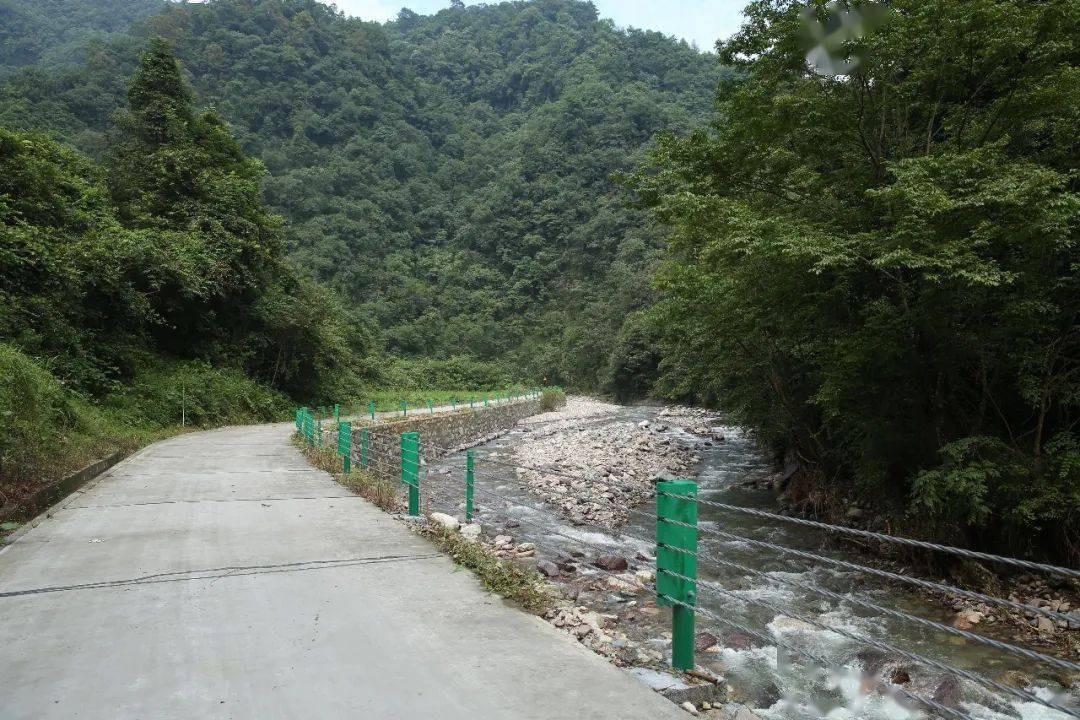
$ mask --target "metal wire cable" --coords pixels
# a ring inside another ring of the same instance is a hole
[[[804,526],[889,543],[907,546],[929,551],[939,552],[972,559],[1009,565],[1015,567],[1073,578],[1080,579],[1080,570],[1072,569],[939,544],[848,527],[833,525],[801,518],[776,514],[751,508],[742,507],[694,497],[669,493],[658,493],[675,499],[693,500],[698,504],[766,519]]]
[[[1080,717],[1080,713],[1022,690],[1011,688],[977,674],[951,666],[892,645],[824,624],[759,600],[744,598],[706,583],[706,590],[768,609],[869,646],[927,665],[1029,702],[1034,702],[1074,717]],[[762,572],[711,556],[700,556],[704,559],[761,577],[842,601],[853,602],[873,611],[912,622],[1071,671],[1080,671],[1080,665],[902,612],[812,586],[785,579],[773,578]],[[802,525],[967,557],[1004,563],[1035,570],[1080,577],[1080,572],[982,553],[809,521],[671,493],[660,493],[667,496],[774,520],[780,520]],[[1032,611],[1067,621],[1073,620],[1062,614],[949,586],[877,570],[707,528],[698,528],[703,531],[733,540],[748,542],[768,549],[875,574],[949,593],[959,594],[1019,610]],[[495,465],[527,470],[589,482],[588,478],[560,472],[501,462],[485,456],[484,460]],[[955,716],[968,717],[942,705],[898,690],[916,701]],[[525,520],[524,523],[584,546],[600,548],[550,528],[544,528]],[[461,501],[428,488],[427,495],[456,506]],[[473,488],[477,492],[498,498],[510,505],[516,502],[481,488]],[[695,611],[727,624],[732,624],[700,607]],[[691,582],[695,580],[664,569],[658,570]],[[427,450],[443,450],[448,453],[459,452],[429,446]],[[670,521],[677,525],[696,527],[685,523]],[[747,628],[740,629],[763,637]],[[483,474],[493,479],[502,479]]]
[[[898,610],[887,608],[859,598],[834,592],[823,588],[780,577],[776,577],[740,564],[711,556],[703,556],[684,549],[666,545],[662,547],[680,553],[689,555],[753,575],[770,582],[775,582],[824,596],[839,602],[848,602],[899,619],[915,623],[931,629],[947,633],[989,646],[999,650],[1023,656],[1036,661],[1046,663],[1069,671],[1080,672],[1080,664],[1045,654],[1020,646],[1014,645],[981,635],[961,630],[952,626],[937,622]]]
[[[663,493],[669,497],[694,501],[702,505],[777,521],[894,544],[973,559],[1004,564],[1019,568],[1080,579],[1080,570],[1073,569],[944,545],[918,540],[836,525],[718,502],[691,496]],[[547,475],[582,481],[591,482],[591,478],[559,471],[497,460],[485,455],[481,459],[492,464],[515,469],[529,470]],[[453,452],[443,448],[438,449],[444,453]]]
[[[782,578],[774,578],[766,573],[727,560],[664,545],[674,551],[695,556],[701,559],[740,570],[770,581],[776,580],[781,583],[819,594],[841,602],[850,602],[883,614],[989,646],[999,650],[1023,656],[1036,661],[1046,663],[1069,671],[1080,672],[1080,664],[1052,656],[1027,648],[1007,643],[975,633],[969,632],[908,613],[878,605],[855,597],[842,595],[820,587]],[[656,520],[655,516],[650,516],[638,510],[629,511],[649,520]],[[621,533],[626,536],[641,542],[652,542],[635,535]]]
[[[809,651],[776,638],[754,630],[727,618],[722,617],[703,608],[694,606],[658,592],[658,596],[674,604],[687,608],[712,620],[735,629],[762,642],[786,649],[803,656],[822,668],[826,668],[830,665],[828,661]],[[874,687],[884,695],[891,696],[900,695],[908,700],[960,720],[974,720],[970,715],[945,705],[935,700],[918,696],[898,685],[877,682]]]
[[[862,572],[944,593],[962,596],[1022,612],[1033,612],[1057,620],[1075,623],[1077,619],[1055,611],[988,595],[975,591],[965,590],[941,583],[903,575],[791,548],[730,533],[699,525],[695,526],[666,518],[664,522],[695,528],[700,532],[738,542],[744,542],[751,545],[817,562],[822,562],[857,572]]]
[[[970,716],[947,707],[931,699],[915,695],[898,686],[895,690],[910,700],[957,718],[961,720],[971,720]],[[551,528],[546,528],[527,520],[519,520],[524,524],[528,525],[548,534],[557,535],[583,547],[587,547],[600,552],[606,552],[607,550],[591,543],[565,534]],[[808,652],[735,624],[737,627],[764,640],[768,643],[782,646],[804,655],[820,665],[828,665],[824,660]],[[686,606],[703,615],[727,624],[733,624],[729,621],[725,620],[703,608],[693,607],[672,599],[676,603]],[[498,498],[508,505],[513,505],[515,501],[481,488],[473,488],[477,492]],[[602,568],[592,568],[599,573],[623,581],[619,576]],[[694,581],[689,578],[672,573],[683,579]],[[630,536],[634,539],[644,541],[644,539]],[[777,614],[788,614],[781,611]]]
[[[893,645],[828,625],[762,601],[743,597],[715,586],[659,567],[658,571],[704,586],[706,590],[767,609],[779,615],[785,615],[880,650],[894,653],[912,661],[921,663],[1029,702],[1035,702],[1074,717],[1080,717],[1080,713],[1037,696],[1024,690],[1012,688],[973,672],[967,671]],[[971,633],[966,632],[912,615],[859,600],[854,601],[870,609],[905,620],[913,621],[933,629],[942,630],[1003,650],[1017,653],[1038,661],[1045,662],[1070,670],[1080,669],[1080,665]],[[836,593],[793,581],[778,579],[780,582],[843,601],[852,599]],[[771,580],[767,574],[706,555],[708,560],[731,566]],[[597,547],[549,528],[539,529],[561,536],[585,546]],[[495,496],[510,505],[514,501],[479,488],[482,493]],[[664,547],[692,555],[697,554],[665,545]],[[695,608],[696,612],[712,615],[702,608]],[[690,524],[676,522],[672,524],[688,526]],[[634,539],[645,542],[643,538],[628,536]],[[938,710],[945,710],[944,706],[934,706]],[[541,527],[526,521],[522,521],[535,527]],[[922,703],[922,698],[910,696]]]
[[[1064,669],[1072,671],[1080,671],[1080,664],[1070,662],[1021,647],[1002,642],[980,635],[960,630],[951,626],[936,622],[900,611],[887,608],[856,598],[844,596],[824,589],[788,580],[780,579],[781,583],[826,596],[835,600],[852,602],[871,610],[980,643],[1011,653],[1020,655]],[[749,514],[768,519],[794,521],[798,524],[828,530],[837,530],[864,537],[892,541],[925,549],[952,552],[964,556],[1001,561],[1023,567],[1051,572],[1063,571],[1068,575],[1074,571],[1033,563],[1006,558],[970,551],[911,540],[862,531],[777,515],[770,513],[704,500],[691,496],[686,496],[668,493],[660,493],[672,498],[692,501],[726,510],[745,511]],[[985,601],[990,601],[1017,609],[1040,612],[1042,608],[1010,602],[976,593],[973,596]],[[703,556],[707,560],[724,565],[770,580],[773,579],[766,574],[741,565],[709,556]],[[548,474],[561,475],[575,479],[588,481],[587,478],[525,466],[494,461],[487,457],[485,459],[492,464],[525,469]],[[779,546],[769,548],[803,555],[818,560],[830,561],[830,559]],[[1051,617],[1058,615],[1057,619],[1071,621],[1070,617],[1048,611],[1044,611]],[[962,594],[968,592],[949,586],[940,586],[948,592],[958,592]],[[738,536],[731,535],[732,538],[757,544],[761,542]],[[452,504],[460,504],[444,495],[440,497]],[[863,571],[872,571],[873,569],[860,566],[852,566]],[[772,543],[761,543],[766,546],[772,546]],[[903,576],[894,577],[912,580]],[[499,479],[494,476],[487,475],[493,479]],[[1029,700],[1035,696],[1027,696]],[[834,561],[839,564],[844,561]],[[641,542],[642,538],[635,538]],[[500,498],[508,502],[505,498]]]
[[[897,574],[891,572],[793,549],[701,526],[693,526],[675,521],[666,520],[671,523],[696,528],[701,532],[716,535],[726,539],[745,542],[776,551],[801,557],[805,559],[829,563],[857,572],[863,572],[949,594],[957,595],[1022,612],[1032,612],[1065,623],[1076,623],[1076,618],[1048,609],[995,597],[974,591],[966,590],[950,585]],[[655,517],[646,515],[637,509],[629,509],[630,513],[655,521]],[[687,500],[694,500],[693,496],[663,494]],[[478,472],[477,475],[495,479],[495,476]]]
[[[744,597],[718,587],[713,583],[703,582],[663,568],[657,568],[659,572],[687,581],[695,583],[697,587],[739,601],[766,609],[779,615],[783,615],[885,652],[892,653],[912,661],[926,665],[1028,702],[1033,702],[1061,712],[1071,717],[1080,718],[1080,710],[1069,708],[1041,698],[1027,691],[1005,685],[976,673],[949,665],[933,659],[904,649],[897,646],[823,623],[798,613],[755,598]]]
[[[1057,658],[1032,650],[961,630],[904,612],[884,607],[871,602],[838,594],[824,589],[790,580],[776,578],[779,582],[841,601],[849,601],[874,611],[990,646],[1000,650],[1020,655],[1070,671],[1080,671],[1080,664]],[[952,672],[973,681],[1007,693],[1011,690],[1006,686],[974,673],[962,670],[920,655],[874,640],[872,646],[900,654],[911,660],[930,665],[946,672]],[[703,559],[745,571],[768,580],[774,579],[766,574],[741,565],[710,556],[703,556],[676,548],[671,549],[697,556]],[[1016,690],[1011,694],[1026,701],[1037,702],[1057,710],[1080,717],[1072,711],[1048,701],[1044,702],[1036,696],[1022,690]],[[843,635],[860,642],[868,639],[818,623],[817,626]],[[770,610],[795,617],[792,613],[785,613],[774,606],[763,605]],[[738,598],[739,597],[707,586],[717,592]],[[670,521],[674,524],[689,527],[693,526],[675,521]],[[645,542],[645,539],[630,535],[633,539]],[[801,617],[797,619],[814,623]],[[797,553],[802,551],[791,551]]]
[[[948,594],[961,596],[1025,613],[1032,612],[1068,624],[1077,622],[1077,618],[1052,610],[984,594],[976,591],[966,590],[950,585],[908,576],[793,549],[701,526],[687,526],[696,528],[700,532],[716,535],[726,539],[746,542],[775,551],[798,556],[805,559],[829,563],[852,571],[866,573]],[[629,513],[638,515],[654,521],[656,517],[648,516],[636,509],[630,509]],[[692,496],[672,495],[671,493],[662,493],[667,496],[692,501],[696,499]],[[478,476],[495,477],[487,474],[477,473]]]
[[[749,567],[713,556],[696,553],[680,548],[664,545],[668,549],[684,554],[688,554],[703,560],[743,571],[771,582],[773,581],[825,596],[840,602],[849,602],[883,614],[989,646],[999,650],[1023,656],[1033,660],[1049,664],[1069,671],[1080,672],[1080,664],[974,633],[969,632],[908,613],[886,607],[852,596],[842,595],[814,585],[810,585],[787,579],[775,577]],[[657,519],[636,510],[630,510],[633,513],[651,520]],[[645,542],[643,538],[633,535],[626,535],[634,539]]]

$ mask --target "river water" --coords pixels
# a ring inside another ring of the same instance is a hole
[[[893,720],[928,717],[922,708],[872,690],[871,674],[890,676],[901,667],[911,678],[903,687],[918,695],[959,701],[959,708],[978,720],[1063,720],[1069,716],[1038,704],[1005,698],[968,683],[958,684],[940,670],[922,667],[747,602],[766,602],[827,625],[867,636],[1007,684],[1019,677],[1031,679],[1030,691],[1069,704],[1076,698],[1063,696],[1053,674],[1039,674],[1029,661],[902,620],[881,617],[850,602],[835,600],[783,584],[785,579],[945,623],[952,621],[950,612],[916,594],[859,573],[769,553],[740,542],[700,534],[698,607],[828,661],[823,669],[798,654],[741,634],[700,616],[697,631],[710,630],[722,639],[723,651],[698,653],[698,663],[727,679],[738,698],[767,720],[814,718]],[[544,425],[534,423],[476,448],[476,506],[485,529],[511,526],[515,540],[536,543],[539,557],[560,558],[585,544],[592,556],[601,551],[631,557],[654,555],[655,507],[642,505],[620,532],[570,525],[519,484],[512,466],[513,450],[526,432],[545,432]],[[696,477],[700,498],[768,510],[775,508],[771,491],[744,489],[740,485],[774,471],[750,436],[717,416],[709,424],[724,434],[725,441],[713,444],[674,427],[665,431],[694,449],[701,458]],[[699,526],[858,563],[867,560],[821,532],[783,522],[773,522],[700,505]],[[459,512],[465,453],[455,453],[429,465],[427,482],[433,493],[432,508]],[[655,421],[660,408],[628,405],[613,413],[575,421],[575,426]],[[763,577],[711,563],[707,557],[719,558],[764,573]],[[666,650],[671,642],[659,623],[649,643]],[[611,595],[609,604],[628,602],[627,598]]]

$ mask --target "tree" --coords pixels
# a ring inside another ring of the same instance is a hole
[[[52,129],[91,154],[100,153],[102,123],[123,98],[117,78],[135,71],[135,47],[144,48],[147,34],[168,37],[185,70],[177,73],[162,55],[152,89],[188,78],[198,96],[212,103],[247,153],[266,162],[263,196],[268,207],[288,220],[281,230],[291,261],[341,295],[355,323],[372,327],[393,355],[446,358],[463,355],[539,379],[546,375],[575,387],[599,389],[606,379],[608,359],[625,316],[652,301],[647,288],[663,233],[641,210],[627,206],[612,174],[633,170],[662,127],[683,132],[707,120],[716,80],[726,72],[710,57],[657,33],[618,29],[587,1],[555,0],[480,5],[423,16],[403,11],[396,21],[381,25],[349,19],[318,0],[217,0],[212,3],[173,3],[122,41],[96,45],[92,63],[79,72],[47,76],[25,72],[0,88],[0,123]],[[173,164],[141,163],[154,149],[134,145],[131,190],[114,176],[126,223],[161,237],[200,214],[208,193],[190,191],[201,174],[185,172],[192,153],[181,143],[156,156]],[[190,261],[209,277],[219,265]]]
[[[129,109],[117,115],[117,128],[107,160],[110,188],[122,222],[129,228],[150,233],[168,259],[156,298],[158,312],[163,321],[158,339],[177,354],[213,352],[215,342],[233,343],[250,325],[249,312],[254,301],[283,270],[280,221],[265,209],[259,191],[264,171],[260,163],[246,157],[224,123],[211,111],[195,113],[193,96],[166,41],[156,38],[142,55],[129,89]]]
[[[1018,3],[1011,0],[897,0],[884,27],[844,47],[855,69],[832,78],[809,66],[802,43],[802,2],[763,0],[751,5],[742,31],[721,47],[721,59],[740,68],[740,77],[722,86],[712,131],[663,139],[653,165],[637,175],[637,192],[672,228],[670,257],[660,277],[663,298],[655,316],[667,330],[664,387],[724,405],[776,447],[802,457],[813,501],[824,507],[853,494],[878,503],[894,524],[950,539],[1076,558],[1080,541],[1080,462],[1073,428],[1080,418],[1080,322],[1076,142],[1070,129],[1080,109],[1075,88],[1075,38],[1080,26],[1080,8],[1073,2]],[[812,4],[822,20],[832,6]]]

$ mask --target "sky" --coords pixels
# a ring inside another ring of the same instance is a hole
[[[736,31],[740,25],[741,11],[748,0],[593,0],[602,17],[612,19],[620,27],[634,27],[657,31],[696,43],[701,50],[712,50],[717,39],[726,38]],[[418,13],[429,14],[449,6],[449,0],[332,0],[346,14],[369,20],[384,21],[394,18],[401,7],[408,7]],[[477,0],[465,0],[467,5],[477,4]],[[487,0],[493,3],[499,0]]]

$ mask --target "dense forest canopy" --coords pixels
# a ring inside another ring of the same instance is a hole
[[[862,62],[845,75],[829,76],[808,65],[802,41],[802,2],[761,0],[749,6],[743,30],[720,48],[722,59],[741,70],[719,93],[719,108],[710,129],[663,139],[651,165],[635,177],[639,197],[673,227],[669,256],[660,274],[661,297],[642,333],[662,336],[661,390],[726,407],[805,468],[791,493],[826,512],[853,497],[891,506],[892,527],[932,531],[952,541],[1025,550],[1039,548],[1075,562],[1080,556],[1080,272],[1078,158],[1080,4],[1067,0],[1012,2],[1005,0],[894,0],[889,21],[849,49]]]
[[[52,68],[80,63],[85,60],[87,47],[91,41],[103,41],[124,35],[132,24],[161,10],[168,0],[95,0],[91,2],[72,2],[68,0],[0,0],[0,78],[26,65],[38,64]]]
[[[0,504],[32,488],[36,481],[121,447],[133,447],[185,421],[212,424],[280,418],[289,401],[320,404],[359,399],[376,388],[500,388],[514,382],[551,382],[596,388],[611,381],[612,349],[626,313],[649,305],[651,274],[662,250],[664,230],[631,206],[612,177],[641,163],[662,127],[685,132],[707,119],[720,69],[714,58],[657,33],[618,30],[585,1],[542,0],[447,10],[427,17],[405,11],[387,25],[351,19],[316,0],[219,0],[198,4],[127,0],[63,2],[0,0],[4,54],[0,55],[0,318]]]
[[[262,164],[246,156],[221,119],[212,110],[200,111],[167,43],[157,38],[142,55],[129,87],[127,107],[118,113],[102,165],[40,133],[0,130],[0,411],[0,481],[3,505],[48,474],[165,428],[183,418],[196,424],[281,418],[287,398],[334,396],[355,391],[365,380],[363,359],[374,350],[371,338],[347,321],[333,296],[298,273],[286,257],[280,218],[267,211],[261,196]]]
[[[868,2],[753,0],[741,31],[709,55],[659,33],[618,29],[581,0],[536,0],[449,8],[428,17],[404,10],[389,24],[363,22],[315,0],[87,1],[62,14],[52,2],[0,1],[0,379],[0,412],[17,419],[0,427],[0,464],[32,468],[35,449],[85,434],[84,450],[105,437],[176,423],[187,388],[198,387],[196,415],[204,422],[274,417],[292,401],[351,400],[375,386],[488,387],[516,381],[556,383],[628,397],[661,396],[723,407],[794,468],[787,497],[801,509],[836,517],[856,502],[875,507],[871,527],[1076,562],[1080,555],[1080,256],[1077,248],[1080,4],[1070,0],[892,0],[875,23],[844,24],[835,13],[870,9]],[[806,45],[808,19],[830,28],[869,28],[829,47],[833,60]]]
[[[381,25],[348,18],[316,0],[215,0],[206,4],[174,5],[131,29],[133,39],[167,38],[201,100],[227,120],[245,151],[261,159],[268,171],[263,193],[270,207],[286,219],[285,240],[298,264],[340,293],[355,316],[396,356],[450,359],[457,356],[495,364],[514,376],[600,389],[611,377],[609,357],[625,315],[648,304],[652,268],[662,245],[663,231],[642,212],[630,208],[611,176],[641,163],[657,131],[688,131],[707,119],[716,82],[724,74],[713,57],[655,32],[618,30],[585,1],[542,0],[450,9],[425,17],[403,10],[397,21]],[[0,126],[50,130],[94,156],[100,155],[139,45],[127,40],[94,45],[87,66],[70,72],[26,70],[0,90]]]

